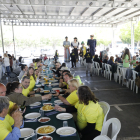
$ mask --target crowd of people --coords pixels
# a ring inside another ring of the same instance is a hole
[[[20,132],[20,128],[24,127],[23,115],[26,111],[26,109],[23,111],[20,110],[20,106],[25,102],[25,107],[33,103],[53,98],[51,93],[46,95],[39,96],[35,96],[36,93],[40,92],[40,88],[33,90],[36,84],[38,84],[41,79],[41,73],[43,69],[47,67],[45,61],[50,61],[52,58],[49,60],[45,57],[41,59],[41,58],[33,59],[29,67],[25,64],[21,66],[21,71],[19,77],[19,81],[9,82],[6,86],[2,83],[0,83],[0,140],[18,140],[21,136]],[[104,117],[103,109],[100,106],[97,99],[94,94],[88,86],[83,85],[82,80],[81,82],[80,76],[76,75],[75,77],[71,74],[70,69],[66,67],[66,63],[61,63],[55,58],[53,58],[53,65],[55,66],[50,68],[54,75],[53,78],[59,80],[59,87],[63,89],[66,96],[66,99],[57,92],[53,95],[60,99],[64,104],[68,105],[68,108],[63,108],[57,105],[55,106],[55,110],[61,112],[69,112],[75,114],[75,122],[77,130],[80,135],[82,140],[88,139],[89,140],[93,140],[96,136],[100,135],[103,123]],[[56,55],[58,55],[57,53],[56,51]]]

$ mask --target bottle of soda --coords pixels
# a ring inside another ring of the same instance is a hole
[[[25,106],[26,100],[25,102],[24,100],[23,105],[20,106],[21,111],[23,112],[25,108]]]

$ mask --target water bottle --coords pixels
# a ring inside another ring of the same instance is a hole
[[[68,127],[68,122],[67,121],[63,121],[63,127]]]

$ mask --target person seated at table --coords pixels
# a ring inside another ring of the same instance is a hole
[[[117,55],[116,56],[115,62],[119,63],[123,63],[122,62],[121,58]]]
[[[18,105],[23,105],[24,101],[26,101],[25,106],[30,106],[28,105],[32,104],[36,102],[39,102],[43,100],[51,99],[52,95],[53,94],[48,94],[43,96],[33,97],[27,97],[22,94],[23,87],[22,86],[19,82],[15,82],[11,83],[8,83],[6,87],[7,88],[6,95],[10,100],[11,101],[17,104]]]
[[[130,57],[130,53],[128,48],[126,48],[124,53],[122,57],[123,62],[123,66],[124,68],[128,68],[129,67]]]
[[[115,57],[111,56],[107,63],[107,64],[111,65],[111,66],[115,64],[114,62],[114,58]]]
[[[98,59],[98,55],[95,55],[93,61],[98,62],[100,66],[101,68],[102,66],[102,64],[99,58]]]
[[[32,59],[33,64],[32,62],[31,64],[30,62],[29,67],[33,67],[34,69],[35,61],[37,59]]]
[[[77,91],[77,95],[79,99],[75,106],[71,106],[66,108],[63,108],[57,105],[56,104],[55,109],[56,111],[65,112],[69,112],[69,113],[73,112],[77,112],[77,119],[76,123],[78,128],[78,130],[81,134],[82,135],[82,139],[80,140],[93,140],[96,136],[100,135],[102,129],[104,117],[103,109],[100,106],[97,99],[94,94],[88,86],[80,86]]]
[[[60,76],[61,63],[59,62],[58,61],[55,65],[55,70],[51,70],[55,73],[53,74],[56,74],[59,78]]]
[[[42,66],[39,65],[38,68],[37,68],[39,73],[43,72],[42,71]]]
[[[21,81],[22,89],[22,94],[27,97],[28,96],[33,95],[38,92],[40,92],[40,88],[36,88],[38,89],[34,91],[30,91],[29,88],[30,82],[30,78],[28,76],[24,76]]]
[[[65,93],[70,93],[68,83],[69,80],[73,79],[73,77],[70,73],[66,73],[64,76],[64,82],[59,81],[61,82],[59,82],[59,87],[62,88],[66,86],[68,88],[64,90],[67,92]]]
[[[35,74],[36,80],[38,78],[39,80],[40,74],[40,73],[38,69],[35,69]]]
[[[6,96],[6,86],[4,84],[0,83],[0,98],[2,96]],[[8,113],[10,114],[10,113],[14,107],[15,105],[15,103],[11,101],[9,101],[9,109]]]
[[[102,62],[107,64],[109,58],[107,57],[109,56],[105,56],[103,60],[104,61]]]
[[[108,56],[109,48],[106,48],[106,50],[103,50],[102,53],[102,60],[104,60],[106,55],[107,56]]]
[[[30,77],[30,84],[28,88],[31,92],[32,91],[35,85],[36,81],[35,73],[34,72],[34,68],[30,67],[29,68],[27,72],[27,75],[26,76]]]
[[[79,81],[76,79],[73,79],[69,80],[68,85],[69,85],[70,95],[65,99],[66,98],[62,97],[57,91],[55,95],[54,93],[54,96],[58,97],[63,103],[67,105],[71,105],[74,106],[78,101],[79,100],[77,94],[76,95],[77,91],[77,90],[80,85]]]
[[[133,56],[133,59],[130,63],[131,65],[136,66],[137,65],[136,62],[136,56]]]
[[[46,54],[45,53],[44,60],[44,62],[47,58],[48,59]]]
[[[7,97],[0,97],[0,140],[19,140],[20,136],[21,138],[20,128],[23,128],[24,126],[24,124],[22,114],[20,111],[13,112],[11,115],[11,117],[8,113],[9,103],[9,99],[8,101]]]
[[[19,75],[19,80],[21,80],[21,79],[25,73],[28,69],[28,66],[26,65],[21,65],[21,71]]]

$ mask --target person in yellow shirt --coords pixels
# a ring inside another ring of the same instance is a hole
[[[56,105],[55,108],[55,110],[59,111],[68,112],[77,112],[77,119],[76,123],[78,128],[79,133],[81,133],[82,137],[82,139],[80,140],[86,140],[84,139],[91,140],[92,140],[99,135],[100,135],[102,128],[103,124],[104,116],[103,110],[98,103],[98,100],[88,86],[80,86],[77,91],[78,99],[79,97],[79,102],[76,103],[75,107],[62,108],[62,107]]]
[[[4,84],[0,83],[0,98],[2,96],[6,96],[6,88]],[[9,101],[9,109],[8,113],[10,113],[13,108],[15,104],[16,103],[14,103],[11,101]]]
[[[20,128],[22,128],[24,126],[22,114],[21,112],[17,111],[12,114],[12,116],[9,116],[8,112],[9,108],[9,99],[8,101],[7,97],[0,97],[0,140],[19,140],[20,136],[21,138]]]
[[[63,103],[67,105],[71,105],[74,106],[79,100],[77,94],[77,90],[80,85],[78,80],[76,79],[71,79],[71,81],[70,79],[68,83],[69,87],[71,93],[70,94],[66,99],[57,92],[56,93],[54,96],[57,96]]]
[[[30,92],[31,91],[32,91],[35,85],[36,79],[34,71],[34,68],[30,67],[29,68],[27,72],[27,76],[30,77],[30,84],[28,88]]]

